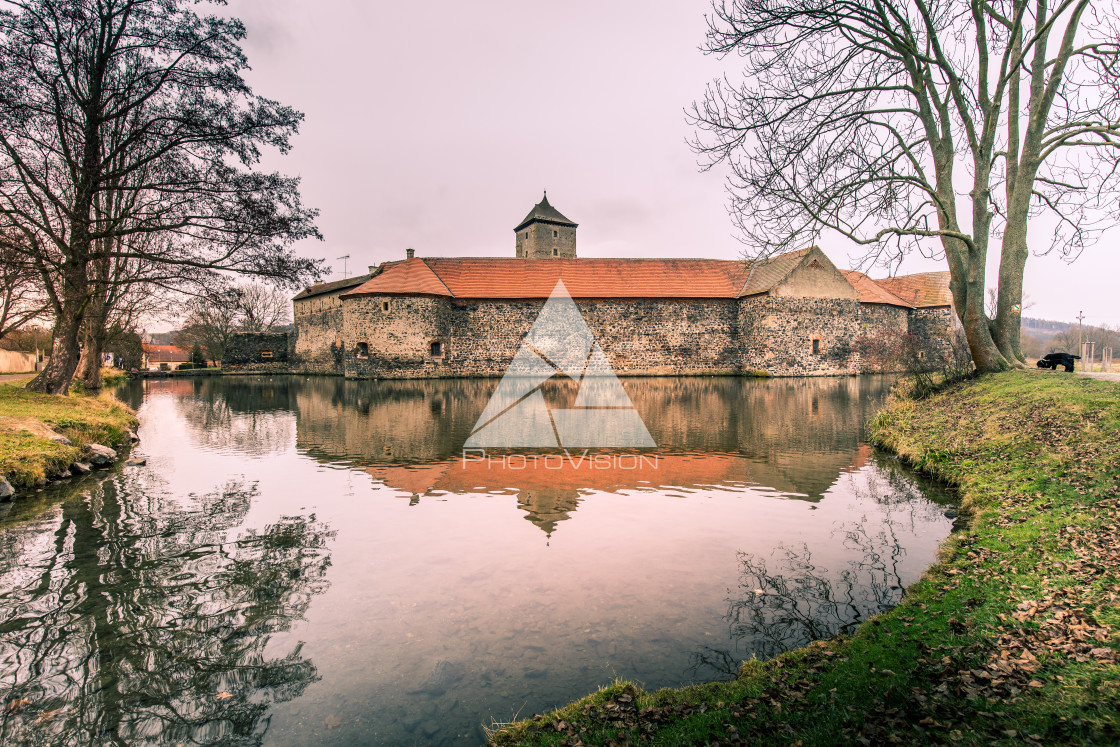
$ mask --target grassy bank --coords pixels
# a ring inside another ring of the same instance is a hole
[[[735,681],[647,693],[624,681],[553,713],[507,726],[493,735],[494,745],[718,744],[1115,744],[1120,738],[1120,528],[1120,384],[1061,374],[1014,372],[963,383],[919,403],[895,397],[872,424],[876,440],[913,465],[958,487],[967,527],[944,542],[940,563],[909,589],[899,607],[866,623],[853,636],[820,642],[766,662],[748,661]]]
[[[0,383],[0,474],[6,477],[18,493],[44,484],[46,480],[60,474],[79,458],[84,446],[91,443],[115,446],[125,441],[128,430],[136,427],[137,422],[133,413],[124,405],[106,395],[96,397],[47,395],[27,391],[21,382]],[[48,438],[51,431],[66,436],[73,444],[68,446]]]

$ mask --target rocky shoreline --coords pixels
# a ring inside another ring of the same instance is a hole
[[[131,447],[141,440],[133,429],[126,431],[126,440],[115,449],[102,444],[90,443],[83,448],[81,456],[60,472],[48,474],[44,484],[30,490],[17,491],[10,483],[5,475],[0,474],[0,501],[10,501],[22,494],[41,492],[45,487],[56,485],[72,478],[87,475],[97,470],[108,470],[120,461],[127,466],[142,466],[147,462],[142,458],[130,456]],[[44,424],[40,424],[41,428],[36,429],[35,435],[40,435],[65,446],[72,446],[72,441],[65,436],[52,430]]]

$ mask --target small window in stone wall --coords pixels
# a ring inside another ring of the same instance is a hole
[[[391,312],[391,303],[388,299],[382,302],[382,311],[386,313]]]
[[[812,351],[814,355],[819,355],[820,353],[821,340],[818,338],[812,339]]]
[[[558,232],[559,231],[555,230],[553,232],[553,237],[556,238],[558,237]]]
[[[362,359],[369,358],[369,348],[368,343],[364,342],[358,342],[356,349],[356,357]]]
[[[444,354],[444,344],[440,341],[432,341],[430,344],[430,355],[435,358],[442,357]]]
[[[558,256],[558,248],[554,248],[553,251],[553,256]]]
[[[263,359],[273,359],[273,351],[270,349],[262,349],[260,352],[260,357]]]

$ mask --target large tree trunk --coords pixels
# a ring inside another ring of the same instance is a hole
[[[1025,358],[1021,350],[1021,326],[1024,270],[1028,254],[1026,239],[1026,220],[1012,223],[1010,214],[1005,231],[999,271],[997,299],[997,313],[993,326],[994,339],[1002,355],[1014,365],[1024,365]]]
[[[78,370],[78,375],[86,391],[97,391],[102,387],[101,373],[101,362],[105,333],[103,325],[96,325],[97,329],[93,328],[92,320],[87,320],[85,327],[85,332],[82,336],[83,344]]]
[[[993,339],[989,322],[984,310],[985,292],[985,268],[982,259],[987,252],[979,251],[976,256],[969,256],[969,266],[965,281],[953,288],[955,305],[966,335],[974,364],[978,372],[987,373],[1007,370],[1010,366]],[[957,297],[958,288],[963,295],[963,300]]]
[[[109,311],[107,296],[109,292],[106,282],[108,260],[101,259],[91,263],[97,275],[98,282],[91,296],[84,319],[82,338],[83,342],[82,352],[78,369],[78,374],[86,391],[97,391],[101,389],[101,367],[102,353],[106,336],[107,319]]]
[[[1015,65],[1010,72],[1008,91],[1006,172],[1005,191],[1007,202],[1007,219],[1004,231],[998,281],[996,316],[992,326],[994,339],[1003,356],[1014,365],[1026,363],[1021,348],[1022,283],[1027,253],[1027,226],[1031,188],[1024,190],[1023,179],[1033,183],[1033,175],[1020,173],[1020,66]],[[1012,42],[1012,54],[1016,57],[1022,52],[1022,28],[1017,26]],[[1028,169],[1034,166],[1033,162],[1027,162]]]
[[[79,335],[81,331],[85,309],[88,302],[88,285],[83,264],[67,262],[63,270],[61,308],[53,329],[53,338],[49,360],[42,371],[26,386],[28,390],[53,394],[66,394],[78,364],[79,354]]]

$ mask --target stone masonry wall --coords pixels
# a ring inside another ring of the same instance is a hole
[[[346,376],[388,378],[459,376],[501,376],[542,308],[544,301],[477,301],[411,297],[366,296],[346,300],[343,338],[354,341],[345,352]],[[580,300],[575,303],[617,373],[639,375],[735,374],[740,370],[740,346],[736,300],[727,299],[695,300]],[[443,355],[432,357],[431,343],[441,342]],[[368,344],[368,355],[363,359],[356,350],[359,342]]]
[[[226,347],[222,362],[223,371],[234,373],[287,373],[292,371],[292,363],[290,356],[288,333],[235,333],[231,337]]]
[[[321,295],[293,302],[293,307],[295,326],[292,349],[293,356],[292,367],[294,372],[336,374],[343,373],[343,352],[345,345],[343,337],[343,316],[341,294],[343,290]]]
[[[922,348],[931,351],[926,357],[935,356],[934,360],[946,360],[952,353],[952,337],[956,333],[957,319],[950,306],[913,309],[910,313],[909,330],[917,338],[917,342]]]
[[[909,330],[910,316],[913,310],[902,307],[879,304],[862,304],[861,321],[859,338],[854,342],[855,347],[862,348],[879,344],[885,340],[902,340]],[[859,367],[862,372],[879,373],[895,372],[901,370],[900,364],[886,362],[875,354],[861,356]]]
[[[576,257],[576,227],[541,222],[536,222],[516,232],[515,247],[515,257],[550,258],[557,257],[570,259]]]
[[[577,300],[577,306],[618,374],[659,375],[766,373],[779,376],[840,375],[877,370],[869,361],[860,361],[860,341],[870,335],[912,332],[932,349],[948,349],[946,330],[953,328],[949,309],[907,309],[846,299],[760,296],[742,299],[645,299]],[[543,306],[543,301],[468,300],[415,296],[367,296],[324,300],[320,307],[297,312],[288,371],[338,373],[357,378],[419,378],[502,375]],[[277,371],[279,358],[270,363],[259,360],[235,363],[238,370]],[[432,343],[439,343],[438,355],[433,355]]]
[[[739,314],[743,330],[743,368],[747,371],[764,372],[775,376],[842,375],[858,372],[858,362],[853,344],[860,331],[861,305],[857,300],[841,299],[755,296],[741,300]]]

